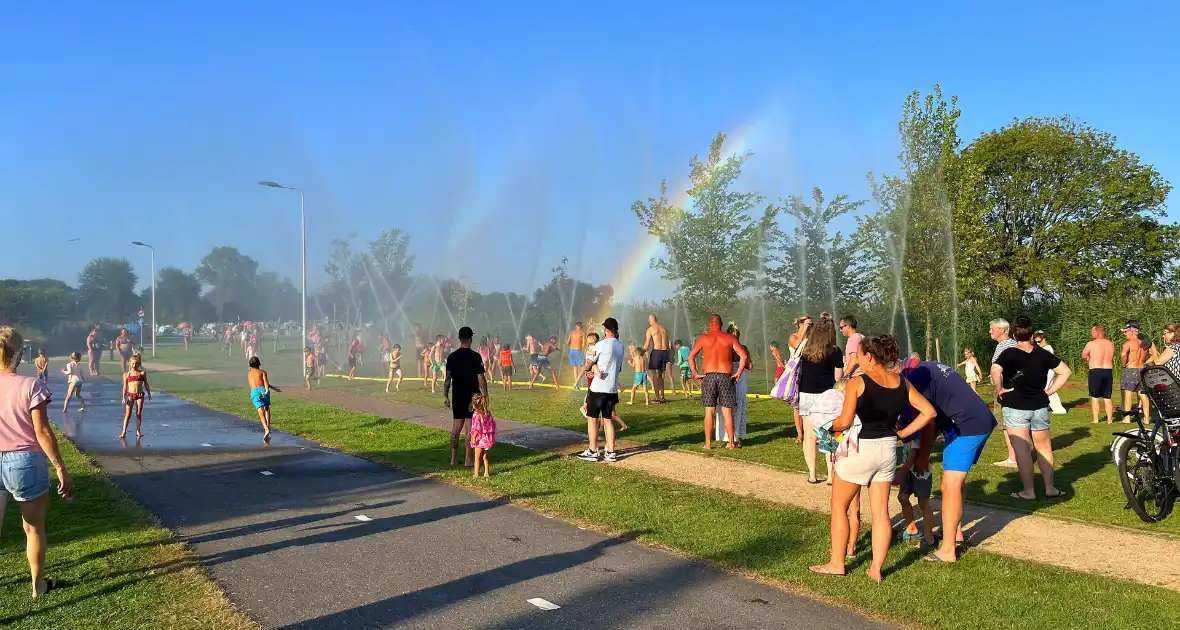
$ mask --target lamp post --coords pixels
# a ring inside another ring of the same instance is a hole
[[[301,336],[300,349],[305,348],[307,344],[307,275],[306,252],[306,221],[304,193],[298,188],[282,185],[272,181],[259,181],[258,184],[267,187],[291,190],[299,192],[301,203],[301,297],[302,306],[301,313],[302,318],[301,327]],[[302,372],[304,359],[301,351],[298,358],[300,368]]]
[[[156,276],[154,256],[154,247],[145,243],[138,241],[133,241],[132,245],[148,248],[151,252],[152,295],[151,302],[151,311],[152,333],[151,337],[152,345],[152,357],[156,358],[156,342],[157,332],[156,309]]]

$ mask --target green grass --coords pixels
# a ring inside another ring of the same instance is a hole
[[[449,456],[447,432],[297,399],[279,399],[274,409],[276,427],[335,448],[492,495],[502,495],[522,504],[615,533],[630,532],[646,543],[660,545],[704,559],[716,566],[750,573],[893,621],[921,627],[970,630],[1063,627],[1111,628],[1171,627],[1180,603],[1180,593],[998,556],[977,550],[969,551],[956,566],[921,563],[917,548],[894,546],[886,565],[886,582],[878,587],[862,575],[868,556],[863,550],[844,579],[814,576],[805,567],[826,560],[828,553],[828,518],[824,515],[661,479],[644,473],[500,445],[492,451],[493,478],[473,481],[469,470],[446,467]],[[206,380],[159,374],[153,376],[157,387],[218,410],[252,420],[255,412],[242,390]],[[867,549],[867,538],[862,538],[860,549]]]
[[[53,497],[48,519],[49,550],[46,574],[66,583],[65,588],[51,592],[38,601],[32,600],[29,573],[24,553],[25,541],[17,506],[10,499],[0,535],[0,628],[136,628],[189,628],[230,629],[255,627],[232,610],[219,589],[198,567],[196,559],[114,485],[60,434],[63,457],[76,482],[77,496],[72,502]]]
[[[1008,496],[1022,487],[1016,470],[990,465],[1007,457],[1002,434],[997,431],[990,440],[978,466],[971,471],[967,492],[969,502],[1000,506],[1010,510],[1175,535],[1180,533],[1180,517],[1155,524],[1142,523],[1130,510],[1124,510],[1125,501],[1110,454],[1112,432],[1126,427],[1090,424],[1090,413],[1084,384],[1074,384],[1061,392],[1066,406],[1085,405],[1053,419],[1057,485],[1067,492],[1067,499],[1030,503]],[[795,432],[790,410],[780,400],[748,400],[748,436],[743,450],[703,449],[702,409],[696,399],[685,400],[681,395],[667,405],[623,405],[619,412],[632,428],[622,436],[627,440],[722,457],[734,458],[796,472],[806,472],[801,448],[794,441]],[[498,417],[583,432],[586,424],[578,412],[583,397],[570,391],[549,388],[517,389],[504,394],[496,384],[490,394]],[[327,378],[321,385],[363,395],[438,408],[442,407],[442,396],[423,389],[418,381],[405,380],[402,392],[385,395],[383,383]],[[200,346],[188,353],[171,349],[161,353],[159,361],[217,369],[233,373],[242,371],[240,356],[227,359],[211,347]],[[296,374],[297,358],[292,353],[263,357],[275,383],[289,382],[302,376]],[[365,366],[360,373],[374,375],[380,366]],[[940,461],[942,443],[939,439],[933,460]],[[941,466],[935,466],[935,489],[940,482]],[[982,395],[990,397],[990,388],[981,388]],[[623,382],[631,382],[626,372]],[[1038,493],[1043,489],[1037,478]]]

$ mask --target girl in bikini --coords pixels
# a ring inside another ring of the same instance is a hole
[[[122,431],[119,437],[125,439],[132,410],[136,413],[137,430],[136,437],[138,441],[143,435],[141,430],[142,424],[142,414],[145,395],[148,401],[152,398],[146,372],[142,368],[142,357],[137,353],[131,356],[129,360],[129,370],[123,375],[122,397],[126,408]]]

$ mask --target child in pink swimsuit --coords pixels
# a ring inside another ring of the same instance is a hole
[[[474,450],[474,468],[473,477],[479,477],[480,466],[482,461],[484,472],[483,477],[490,477],[490,466],[488,460],[488,451],[495,445],[497,433],[495,421],[488,408],[488,398],[481,394],[475,394],[472,399],[473,416],[471,421],[470,436],[470,445]]]

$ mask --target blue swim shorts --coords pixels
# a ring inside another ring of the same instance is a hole
[[[971,435],[967,436],[959,435],[956,429],[952,428],[944,432],[945,446],[943,453],[943,470],[967,473],[979,460],[991,432],[981,435]]]
[[[47,456],[42,451],[14,451],[0,453],[0,475],[4,488],[19,502],[27,502],[38,498],[49,492],[51,487]]]
[[[583,350],[577,349],[569,349],[569,362],[571,366],[579,367],[583,367],[585,363],[585,354]]]
[[[266,392],[266,388],[262,387],[258,387],[251,390],[251,399],[256,409],[257,408],[268,408],[271,403],[269,394]]]

